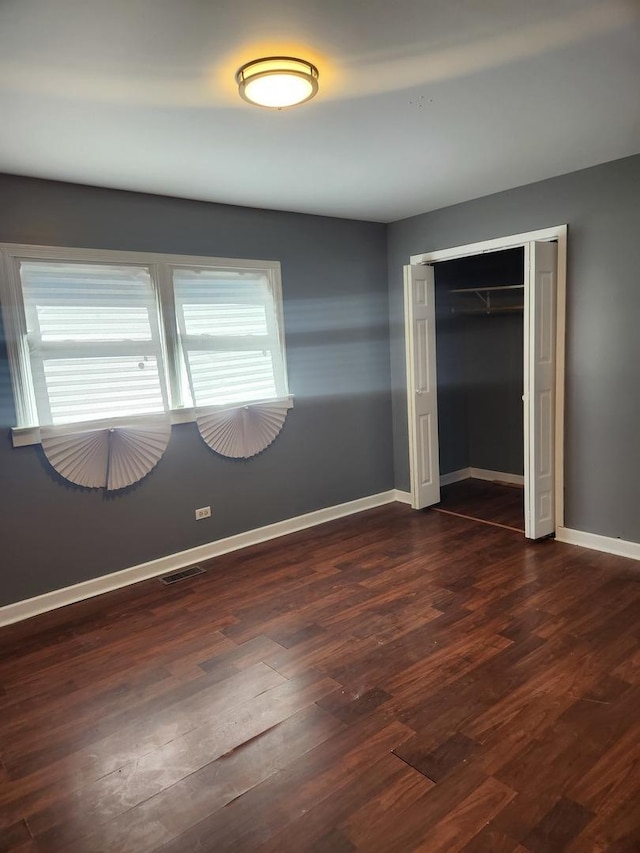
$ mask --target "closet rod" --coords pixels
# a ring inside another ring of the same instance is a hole
[[[478,287],[450,289],[448,293],[474,293],[492,291],[500,291],[507,290],[524,289],[524,284],[518,284],[516,285],[492,286],[485,287],[477,286]]]

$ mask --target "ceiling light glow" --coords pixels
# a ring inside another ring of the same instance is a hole
[[[246,63],[235,73],[241,97],[252,104],[274,109],[281,109],[303,103],[311,99],[318,92],[318,70],[311,62],[291,57],[266,57]]]

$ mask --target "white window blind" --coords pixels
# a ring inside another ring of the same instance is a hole
[[[275,299],[269,277],[262,271],[217,270],[201,268],[173,268],[174,296],[183,363],[183,372],[193,405],[206,406],[268,399],[286,395],[286,381]]]
[[[161,335],[159,326],[157,300],[148,267],[23,260],[20,269],[33,388],[40,424],[65,424],[83,421],[162,412],[167,408]]]

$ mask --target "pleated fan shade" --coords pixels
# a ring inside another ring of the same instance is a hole
[[[267,448],[274,440],[281,430],[288,412],[287,401],[274,401],[250,404],[241,407],[212,412],[197,417],[197,424],[202,437],[209,447],[221,455],[232,458],[250,458]]]
[[[54,427],[41,427],[41,441],[43,450],[52,467],[63,477],[74,484],[90,488],[105,488],[110,491],[121,489],[136,483],[149,473],[163,456],[169,441],[171,428],[168,418],[164,417],[133,426],[121,426],[108,429],[95,429],[82,432],[64,433]]]

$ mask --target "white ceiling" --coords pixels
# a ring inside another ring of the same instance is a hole
[[[640,152],[640,0],[339,0],[0,0],[0,171],[244,205],[388,221]],[[233,78],[236,68],[249,59],[275,53],[302,55],[320,68],[320,93],[313,102],[288,111],[274,112],[251,107],[238,98]]]

